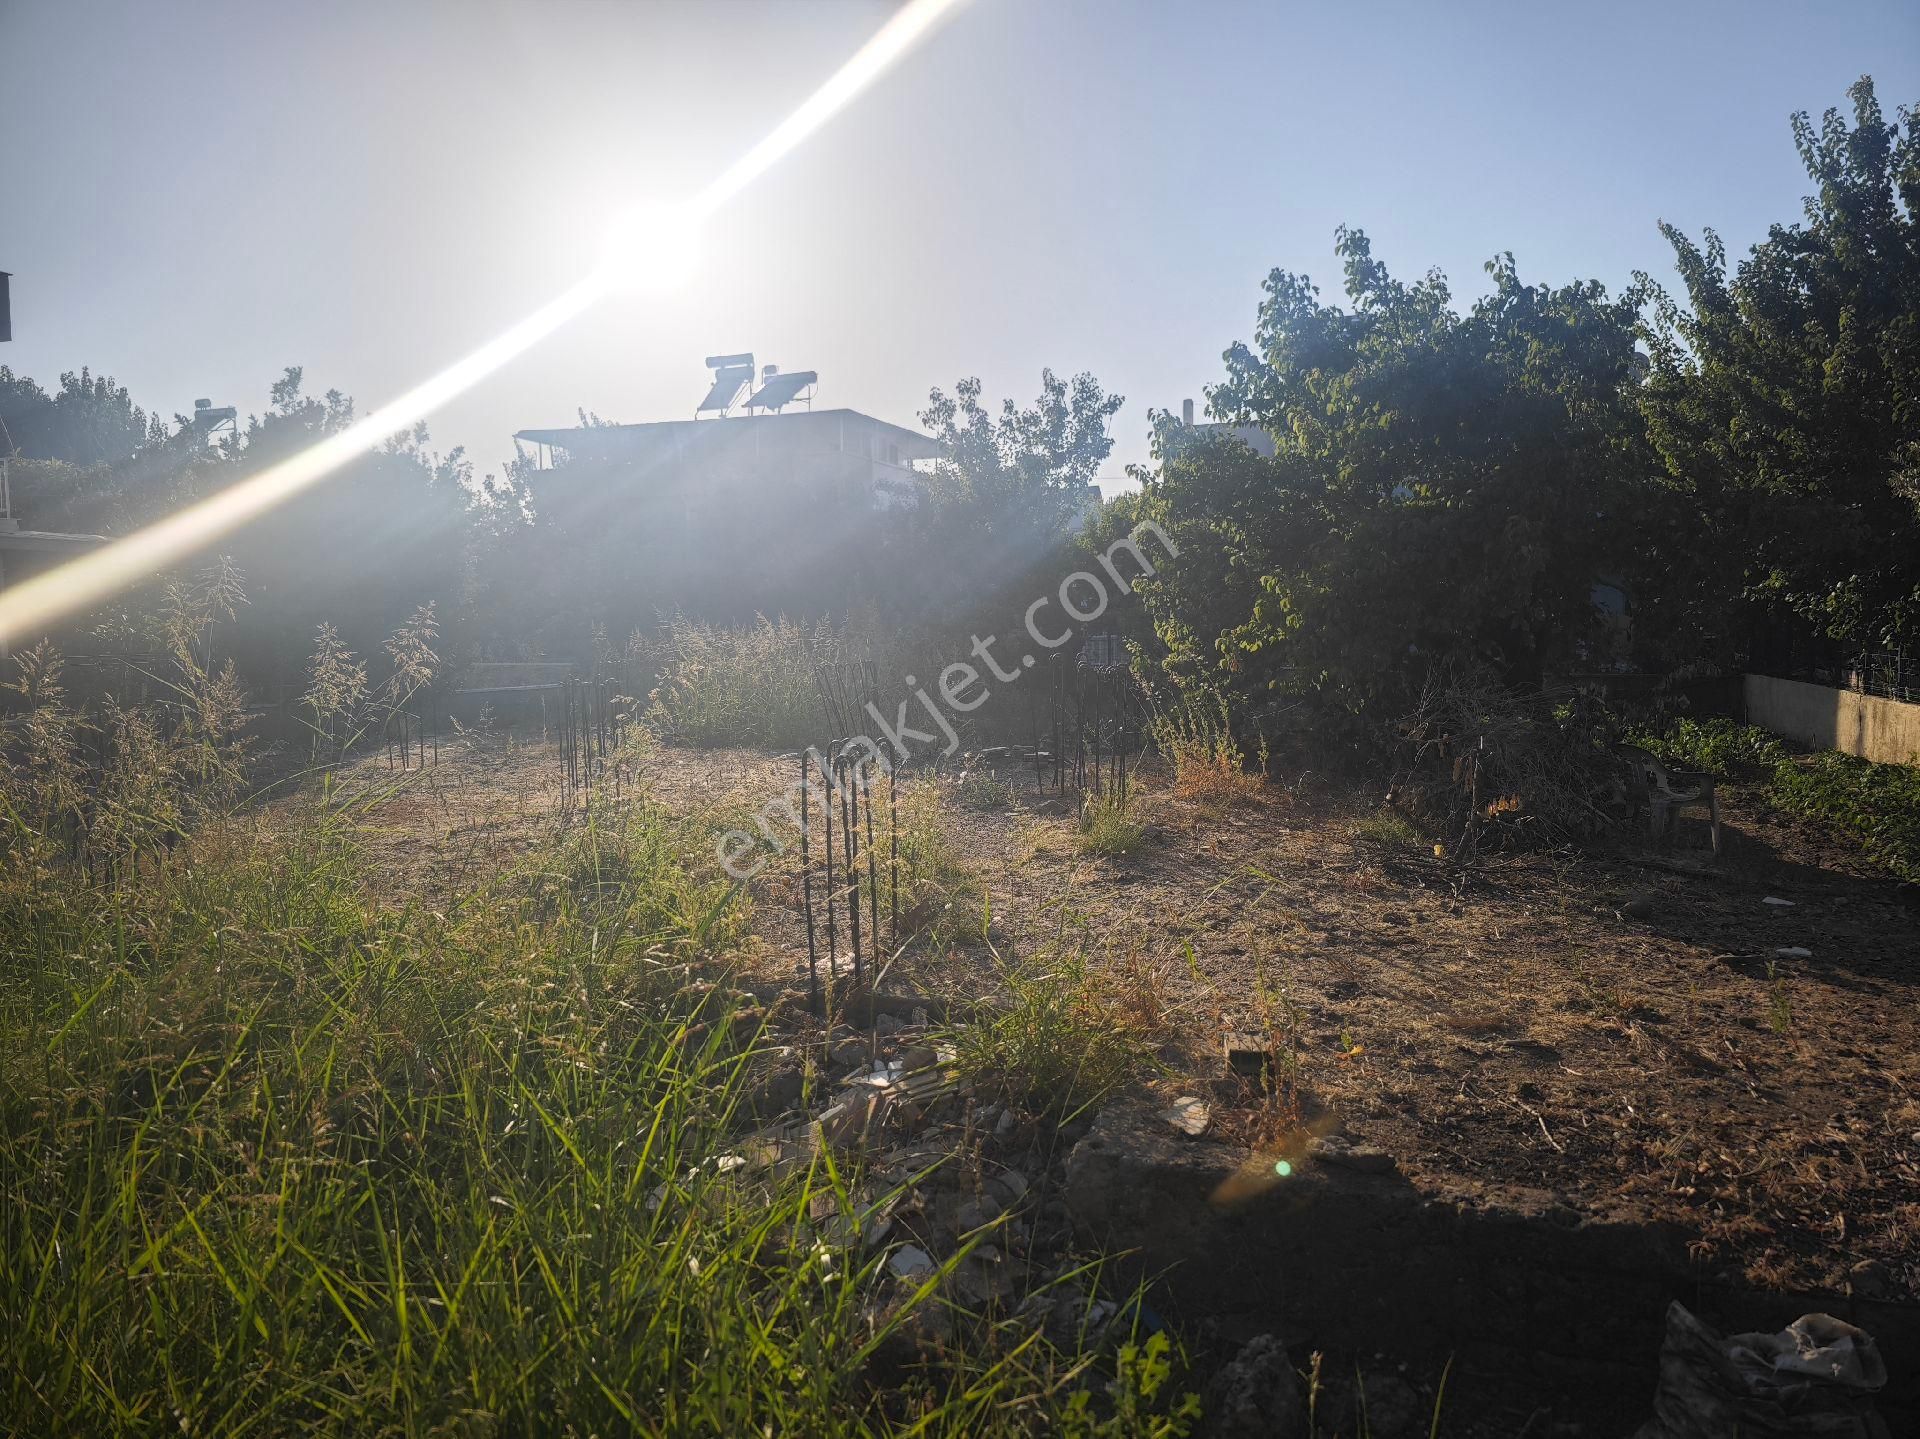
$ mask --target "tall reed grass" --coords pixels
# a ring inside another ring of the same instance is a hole
[[[0,1427],[19,1434],[286,1433],[1024,1434],[1048,1431],[1067,1410],[1077,1365],[1016,1317],[944,1325],[938,1353],[900,1370],[895,1346],[941,1299],[947,1267],[904,1287],[880,1275],[884,1252],[827,1243],[817,1214],[857,1208],[851,1158],[751,1141],[741,1107],[762,1041],[729,1022],[725,988],[699,982],[742,925],[740,896],[694,869],[698,838],[643,803],[613,827],[578,830],[447,914],[373,901],[378,877],[336,816],[276,832],[242,819],[209,826],[155,872],[108,889],[9,875],[0,896],[0,1175],[0,1351],[5,1357]]]
[[[749,628],[726,628],[673,615],[650,643],[660,677],[648,708],[648,721],[668,740],[695,746],[760,746],[789,750],[823,742],[829,735],[829,720],[815,673],[819,666],[839,666],[865,657],[862,637],[824,621],[811,625],[762,616]]]

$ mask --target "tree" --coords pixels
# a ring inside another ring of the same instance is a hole
[[[146,446],[166,439],[165,423],[134,404],[128,391],[107,376],[93,377],[89,369],[61,374],[59,390],[50,396],[34,381],[0,366],[0,454],[62,462],[82,468],[122,463]]]
[[[1814,188],[1802,224],[1776,224],[1729,278],[1724,243],[1709,229],[1699,244],[1663,223],[1688,299],[1684,309],[1646,281],[1650,302],[1645,337],[1653,359],[1644,404],[1653,445],[1699,517],[1701,566],[1717,578],[1727,622],[1751,628],[1764,647],[1768,623],[1786,617],[1837,647],[1920,647],[1920,135],[1912,111],[1902,108],[1899,123],[1886,123],[1869,77],[1850,88],[1853,125],[1831,108],[1817,128],[1803,112],[1791,118],[1795,142]]]
[[[1322,304],[1307,277],[1276,271],[1268,278],[1253,345],[1227,351],[1227,379],[1207,392],[1214,415],[1271,434],[1277,453],[1266,459],[1236,441],[1158,417],[1158,471],[1146,474],[1141,513],[1168,529],[1181,557],[1143,588],[1174,678],[1224,689],[1322,693],[1357,711],[1385,697],[1402,703],[1437,656],[1475,657],[1519,683],[1536,680],[1547,666],[1590,663],[1596,634],[1593,587],[1603,577],[1629,580],[1635,550],[1621,539],[1647,467],[1636,414],[1635,303],[1588,281],[1555,289],[1523,284],[1509,255],[1488,264],[1493,291],[1461,315],[1438,272],[1410,285],[1392,279],[1359,230],[1337,235],[1350,310]]]
[[[961,379],[950,396],[936,387],[919,419],[945,451],[928,476],[920,504],[909,512],[896,542],[896,564],[889,583],[918,598],[926,612],[936,612],[991,596],[1050,559],[1098,503],[1097,472],[1113,448],[1106,427],[1125,397],[1105,392],[1093,375],[1081,372],[1068,381],[1043,368],[1037,402],[1023,410],[1008,398],[994,414],[981,403],[982,385],[977,378]]]

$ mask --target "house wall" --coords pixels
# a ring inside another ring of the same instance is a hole
[[[1744,677],[1743,692],[1747,721],[1810,747],[1833,749],[1878,763],[1920,763],[1920,706],[1856,692],[1750,673]]]

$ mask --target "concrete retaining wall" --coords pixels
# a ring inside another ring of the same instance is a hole
[[[1747,721],[1812,748],[1831,749],[1881,763],[1920,763],[1920,706],[1850,691],[1749,673],[1744,677],[1743,694]]]

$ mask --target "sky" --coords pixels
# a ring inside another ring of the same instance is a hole
[[[1625,285],[1638,268],[1672,279],[1657,221],[1718,229],[1735,255],[1799,212],[1807,186],[1787,129],[1791,112],[1845,105],[1845,87],[1871,72],[1886,110],[1920,101],[1920,3],[1486,5],[973,0],[870,91],[712,219],[696,271],[673,293],[612,298],[434,415],[431,440],[493,472],[511,455],[514,430],[571,424],[580,408],[619,422],[689,417],[708,381],[703,356],[736,351],[821,376],[817,400],[912,425],[931,387],[978,375],[990,400],[1035,398],[1042,368],[1092,374],[1124,397],[1102,483],[1111,493],[1147,454],[1148,411],[1202,398],[1229,343],[1251,337],[1263,279],[1273,267],[1307,273],[1337,296],[1336,226],[1360,226],[1396,274],[1445,271],[1461,305],[1485,291],[1484,261],[1512,250],[1524,280]],[[164,415],[190,410],[196,396],[256,413],[285,366],[372,408],[498,333],[593,265],[609,221],[627,205],[686,199],[807,95],[892,12],[888,0],[343,0],[329,5],[162,0],[0,0],[0,270],[13,271],[13,339],[0,361],[52,387],[61,371],[90,365]]]

